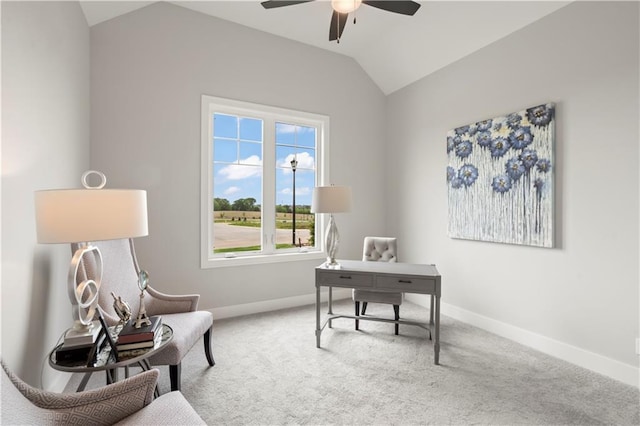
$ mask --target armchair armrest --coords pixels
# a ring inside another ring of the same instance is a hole
[[[149,315],[157,315],[177,313],[192,312],[197,310],[200,295],[195,294],[187,295],[168,295],[148,286],[146,290],[151,297],[145,299],[145,306]]]
[[[113,424],[140,410],[152,402],[154,392],[159,374],[158,369],[152,369],[119,382],[96,389],[77,393],[54,393],[31,387],[5,368],[6,372],[17,389],[33,404],[48,411],[48,424],[84,424],[91,417],[93,424]]]

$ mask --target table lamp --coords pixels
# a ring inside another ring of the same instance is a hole
[[[325,234],[325,245],[327,252],[327,266],[335,268],[340,266],[335,259],[338,250],[339,242],[339,235],[333,214],[336,213],[348,212],[351,208],[351,188],[344,186],[322,186],[315,187],[313,191],[311,213],[330,213],[329,225]]]
[[[79,333],[91,333],[94,317],[98,303],[98,294],[102,277],[102,256],[97,246],[91,245],[92,241],[139,237],[148,235],[147,204],[146,191],[125,189],[103,189],[107,180],[103,173],[95,171],[87,171],[82,176],[83,189],[44,190],[35,192],[35,207],[37,238],[38,243],[52,244],[65,243],[81,243],[71,259],[68,277],[68,294],[72,305],[74,322],[73,330]],[[94,256],[96,268],[93,278],[84,273],[86,278],[78,283],[78,269],[84,267],[83,256]],[[101,182],[96,186],[90,186],[87,179],[92,175],[97,175]]]

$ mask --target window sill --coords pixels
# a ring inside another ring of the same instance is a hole
[[[201,269],[205,269],[225,267],[233,267],[249,265],[255,265],[299,261],[304,261],[317,260],[322,261],[326,260],[326,256],[324,252],[313,251],[315,252],[297,253],[290,253],[266,255],[243,256],[228,258],[221,258],[203,259],[201,263]]]

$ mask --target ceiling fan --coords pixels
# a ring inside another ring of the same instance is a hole
[[[331,20],[329,35],[329,41],[335,40],[339,43],[349,14],[359,8],[360,4],[365,4],[380,9],[391,12],[407,15],[414,15],[421,5],[414,1],[392,0],[387,1],[369,0],[331,0],[331,4],[333,9]],[[310,2],[315,0],[266,0],[261,3],[265,9],[276,8]]]

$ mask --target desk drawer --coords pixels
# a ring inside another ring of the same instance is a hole
[[[317,275],[317,281],[318,285],[335,287],[358,288],[373,288],[373,276],[366,274],[362,274],[350,272],[330,271],[319,271]]]
[[[432,279],[401,276],[386,275],[388,276],[378,276],[376,282],[375,289],[389,290],[420,293],[431,294],[435,294],[435,280]]]

